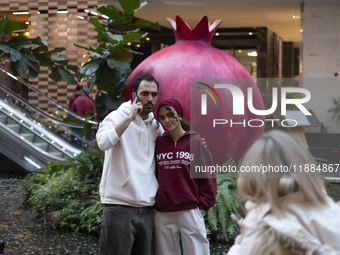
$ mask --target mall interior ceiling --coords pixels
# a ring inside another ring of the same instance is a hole
[[[149,0],[148,4],[134,14],[138,17],[155,22],[165,27],[170,28],[167,18],[175,19],[176,15],[180,16],[193,28],[201,18],[206,15],[211,23],[218,19],[222,19],[222,23],[219,28],[246,27],[266,27],[276,33],[285,41],[299,42],[300,38],[300,19],[301,15],[300,11],[303,4],[300,0],[209,0]],[[12,21],[17,21],[23,23],[28,20],[28,15],[14,15],[11,13],[6,13]],[[110,0],[109,3],[119,6],[118,0]],[[304,0],[307,1],[317,1],[315,0]],[[1,10],[0,15],[3,16]]]
[[[175,19],[176,15],[181,16],[192,28],[206,14],[211,23],[218,19],[222,19],[221,28],[232,27],[266,27],[276,33],[285,41],[291,41],[298,42],[300,39],[300,17],[301,1],[295,0],[208,0],[150,0],[148,4],[136,13],[138,17],[152,21],[156,21],[161,25],[170,28],[167,18]]]

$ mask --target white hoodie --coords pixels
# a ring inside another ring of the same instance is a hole
[[[117,110],[110,113],[103,121],[100,125],[96,137],[99,148],[105,152],[105,157],[100,187],[101,202],[104,204],[114,204],[127,205],[137,207],[152,206],[155,202],[155,196],[158,189],[158,183],[154,173],[155,169],[155,164],[154,155],[156,138],[163,133],[162,127],[154,118],[153,112],[149,114],[148,119],[144,120],[137,114],[136,119],[132,121],[120,138],[118,137],[115,127],[119,124],[130,114],[131,102],[125,102]]]

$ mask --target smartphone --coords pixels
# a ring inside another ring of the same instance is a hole
[[[231,216],[231,218],[235,223],[239,223],[241,219],[239,218],[241,217],[233,213],[229,216]]]
[[[136,91],[135,93],[134,91],[131,99],[131,105],[133,103],[136,98],[137,98],[136,103],[140,102],[139,101]]]
[[[240,229],[242,222],[243,219],[239,218],[241,217],[237,215],[233,213],[233,214],[230,215],[231,219],[235,222],[235,224],[236,229],[239,233]]]

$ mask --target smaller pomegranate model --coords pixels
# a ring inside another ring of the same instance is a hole
[[[252,100],[254,108],[258,110],[264,110],[262,97],[257,86],[248,72],[238,61],[228,54],[212,46],[211,40],[221,20],[217,20],[211,26],[205,15],[192,30],[178,15],[175,21],[168,19],[176,37],[176,43],[154,53],[137,66],[128,78],[127,85],[126,99],[130,99],[132,94],[132,84],[136,77],[146,72],[154,76],[159,81],[160,85],[158,102],[167,98],[175,98],[182,104],[184,111],[184,120],[190,123],[192,127],[204,137],[216,163],[221,164],[231,158],[238,161],[254,138],[264,132],[264,126],[260,124],[265,121],[263,116],[257,116],[249,111],[247,103],[247,89],[252,87]],[[233,81],[233,85],[242,90],[244,97],[243,103],[244,112],[240,115],[233,115],[233,96],[230,90],[223,88],[215,88],[214,85],[225,81],[225,79]],[[202,101],[200,95],[206,91],[210,91],[212,95],[207,97],[207,115],[201,114]],[[224,120],[224,124],[213,125],[215,119]],[[216,99],[218,105],[213,101],[214,94]],[[214,93],[211,88],[215,89]]]

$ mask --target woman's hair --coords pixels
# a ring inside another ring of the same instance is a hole
[[[179,107],[180,107],[182,113],[183,113],[183,109],[181,105],[178,100],[171,98],[160,103],[159,107],[158,105],[157,116],[161,108],[164,107],[168,110],[168,111],[173,112],[174,109],[178,116],[179,114],[174,108],[174,107],[166,103],[173,101],[171,104],[175,104]],[[190,125],[184,121],[182,119],[181,121],[181,125],[184,131],[189,131],[190,129]],[[177,120],[179,118],[175,116],[174,118]]]
[[[269,203],[272,211],[275,215],[280,216],[282,210],[287,210],[286,205],[292,202],[301,202],[311,206],[316,206],[326,204],[326,193],[323,180],[317,172],[312,170],[318,166],[310,153],[301,142],[287,132],[276,130],[272,130],[263,135],[253,143],[244,156],[241,165],[238,181],[238,193],[241,199],[245,201],[249,200],[257,204]]]

